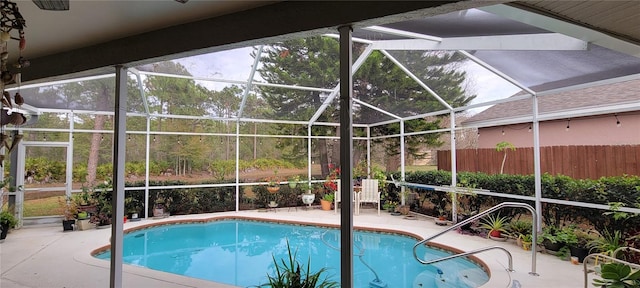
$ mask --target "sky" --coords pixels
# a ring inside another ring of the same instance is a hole
[[[199,77],[245,81],[248,79],[254,60],[250,54],[254,48],[248,47],[184,58],[176,60],[186,67],[189,72],[194,76]],[[521,90],[518,88],[472,61],[469,61],[461,67],[467,72],[467,84],[469,92],[478,96],[470,103],[473,104],[507,98]],[[215,83],[208,81],[198,81],[198,83],[212,90],[219,90],[230,84],[224,83]],[[489,107],[485,107],[477,108],[470,110],[469,114],[473,115]]]

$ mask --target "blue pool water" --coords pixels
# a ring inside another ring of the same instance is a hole
[[[326,266],[328,270],[325,275],[336,281],[340,278],[339,230],[330,228],[241,220],[222,220],[205,223],[165,225],[132,232],[124,235],[123,258],[125,263],[162,271],[244,287],[267,283],[267,274],[274,275],[273,255],[277,259],[287,259],[287,240],[293,250],[297,250],[299,263],[306,266],[310,256],[312,273]],[[367,288],[376,277],[390,288],[395,287],[476,287],[488,281],[488,275],[478,266],[462,257],[432,265],[421,265],[414,259],[412,249],[417,240],[406,236],[391,234],[356,231],[354,235],[354,288]],[[419,247],[419,255],[430,260],[447,254],[443,251]],[[95,256],[102,259],[110,259],[109,251]]]

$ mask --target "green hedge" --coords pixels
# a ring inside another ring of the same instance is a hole
[[[186,188],[154,189],[150,190],[149,200],[150,206],[158,199],[164,199],[171,215],[180,215],[206,213],[228,211],[234,211],[236,206],[234,185],[226,187],[192,188]],[[281,189],[275,194],[269,193],[264,185],[257,185],[249,187],[253,192],[253,197],[246,196],[244,192],[245,186],[241,186],[240,191],[240,200],[241,206],[250,209],[267,207],[267,203],[273,200],[277,201],[280,207],[291,207],[303,205],[299,196],[303,191],[298,188],[291,188],[287,185],[280,185]],[[174,186],[189,185],[190,183],[175,180],[177,181],[149,181],[150,187],[157,186]],[[135,203],[144,203],[144,190],[129,190],[125,196],[133,198]],[[144,181],[137,181],[135,182],[127,182],[125,187],[144,187]],[[224,182],[206,181],[201,184],[218,184]],[[148,207],[146,213],[152,213],[152,207]],[[144,218],[144,213],[139,216]],[[320,195],[316,195],[317,200]]]
[[[542,185],[542,197],[547,198],[608,205],[613,202],[620,202],[626,207],[640,208],[640,177],[636,176],[604,177],[596,180],[586,179],[575,179],[562,175],[554,175],[544,174],[541,179]],[[580,223],[590,225],[602,233],[605,229],[626,230],[633,230],[640,225],[640,217],[629,217],[617,220],[603,210],[578,207],[548,203],[543,203],[543,220],[546,225],[553,225],[560,226],[570,223]],[[482,173],[459,172],[457,178],[460,186],[484,189],[507,195],[519,195],[534,196],[534,175],[512,175],[504,174],[490,175]],[[533,206],[533,201],[525,201],[500,197],[479,195],[471,196],[461,196],[461,208],[475,211],[464,211],[472,214],[490,207],[501,202],[508,201],[526,202]],[[447,171],[417,171],[406,174],[405,181],[410,183],[434,185],[451,185],[451,173]],[[430,201],[437,205],[450,205],[450,201],[444,204],[441,200],[448,197],[445,193],[420,189],[416,189],[423,201]],[[524,212],[507,209],[506,214],[513,216]],[[394,178],[399,179],[399,174],[395,173]]]
[[[597,180],[583,179],[575,179],[565,176],[543,174],[542,179],[542,197],[547,198],[608,205],[613,202],[620,202],[626,207],[640,207],[640,176],[605,177]],[[167,199],[169,211],[172,215],[204,213],[235,210],[235,187],[213,187],[211,188],[184,188],[151,190],[149,203],[154,203],[157,198]],[[603,210],[578,207],[548,203],[543,203],[543,222],[547,225],[561,226],[573,223],[588,225],[602,233],[607,229],[634,233],[640,225],[640,217],[628,217],[616,220],[612,215]],[[530,175],[490,175],[482,173],[460,172],[457,178],[461,186],[488,190],[507,195],[519,195],[534,196],[534,177]],[[281,185],[280,191],[276,195],[268,193],[265,186],[258,185],[250,187],[253,196],[244,195],[245,187],[240,188],[240,204],[248,209],[265,207],[267,203],[275,198],[280,207],[301,206],[300,189],[293,189],[286,185]],[[430,190],[413,188],[417,192],[422,203],[412,203],[414,210],[436,216],[438,208],[442,208],[450,215],[451,199],[447,193]],[[476,195],[460,195],[458,199],[461,214],[473,214],[502,202],[511,201],[524,202],[534,206],[533,201],[525,201],[502,197]],[[417,171],[406,174],[406,182],[442,186],[451,184],[451,173],[447,171]],[[400,189],[389,184],[384,190],[383,200],[398,201]],[[150,181],[150,186],[179,186],[188,184],[182,181]],[[529,212],[516,208],[510,208],[501,212],[503,216],[515,217]],[[127,197],[134,197],[138,203],[144,203],[144,194],[140,191],[127,191]],[[418,211],[428,202],[437,206],[433,211]],[[144,181],[126,183],[126,187],[144,187]],[[201,184],[210,184],[223,183],[214,181]],[[395,179],[399,179],[399,173],[393,173]],[[150,212],[152,207],[147,207],[146,212]],[[318,200],[320,195],[315,195]]]

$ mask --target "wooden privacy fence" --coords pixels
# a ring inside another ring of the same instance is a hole
[[[541,173],[558,174],[566,175],[576,179],[597,179],[604,176],[640,175],[640,145],[621,145],[617,146],[555,146],[541,147]],[[504,154],[493,149],[463,149],[457,150],[457,171],[482,172],[489,174],[499,174]],[[504,170],[504,174],[518,174],[527,175],[534,174],[533,147],[524,147],[514,150],[508,150]],[[438,169],[451,171],[451,159],[450,150],[442,150],[437,152]]]

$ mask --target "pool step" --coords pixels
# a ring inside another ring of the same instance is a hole
[[[425,271],[421,273],[413,280],[413,288],[429,287],[446,288],[473,287],[477,287],[477,284],[486,281],[486,275],[484,272],[477,269],[462,269],[453,273],[445,273],[440,269],[438,269],[438,274],[434,276],[433,271]]]

